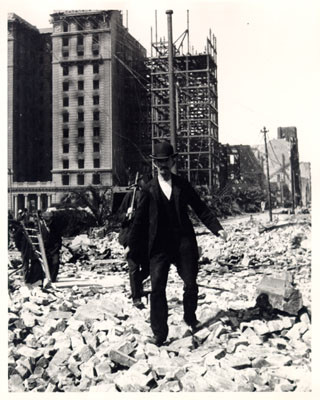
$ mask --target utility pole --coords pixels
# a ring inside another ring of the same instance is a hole
[[[167,17],[168,33],[168,69],[169,91],[169,107],[170,129],[170,141],[173,147],[175,153],[176,151],[176,127],[175,104],[175,90],[176,90],[174,82],[173,53],[172,27],[172,18],[173,10],[166,10]],[[176,163],[173,168],[173,172],[177,173]]]
[[[295,176],[293,162],[293,138],[290,138],[290,156],[291,174],[291,185],[292,203],[292,213],[295,214]]]
[[[271,191],[269,174],[269,170],[268,153],[267,142],[266,137],[266,133],[268,132],[264,126],[263,129],[260,131],[264,134],[265,150],[266,163],[267,175],[267,189],[268,195],[269,211],[270,223],[272,220],[272,214],[271,195]]]

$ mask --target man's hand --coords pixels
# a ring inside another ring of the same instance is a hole
[[[218,231],[219,238],[220,237],[225,241],[227,241],[227,235],[226,231],[222,230]]]
[[[126,259],[128,254],[130,250],[129,246],[127,246],[124,250],[124,258]]]

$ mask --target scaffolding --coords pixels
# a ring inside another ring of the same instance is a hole
[[[174,52],[173,62],[174,74],[176,130],[176,149],[179,154],[177,165],[179,175],[183,176],[196,186],[205,185],[210,188],[219,186],[218,129],[217,65],[216,38],[209,32],[204,53],[194,54],[189,53],[189,37],[187,29],[182,36],[181,44],[177,46],[177,41],[173,44]],[[161,138],[170,138],[168,59],[168,41],[161,39],[151,43],[152,52],[149,61],[151,102],[151,121],[152,143]],[[188,40],[187,53],[183,53],[182,41],[186,36]]]

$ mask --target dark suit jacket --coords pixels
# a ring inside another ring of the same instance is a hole
[[[188,206],[192,207],[198,217],[211,232],[217,235],[218,231],[223,229],[219,222],[213,213],[200,198],[196,191],[192,187],[188,181],[172,173],[172,194],[178,218],[180,234],[190,241],[190,256],[196,256],[198,259],[198,249],[194,230],[188,215]],[[158,212],[160,204],[160,199],[161,189],[156,176],[145,186],[141,192],[141,198],[138,206],[129,238],[129,245],[132,258],[140,251],[141,241],[141,237],[145,237],[145,234],[148,233],[148,248],[150,256],[155,240],[158,226]]]

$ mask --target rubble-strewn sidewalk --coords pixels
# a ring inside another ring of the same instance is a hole
[[[10,289],[8,323],[9,357],[9,391],[43,391],[47,392],[96,391],[146,392],[217,391],[311,391],[311,238],[310,215],[284,216],[276,223],[280,226],[263,231],[260,224],[266,225],[266,219],[249,218],[224,224],[229,235],[227,243],[213,236],[202,226],[197,229],[197,240],[201,248],[200,269],[198,279],[199,286],[198,318],[203,324],[201,329],[193,334],[183,322],[182,297],[182,283],[173,265],[170,272],[167,289],[169,309],[169,336],[164,346],[158,347],[146,341],[152,334],[149,324],[149,306],[142,310],[134,308],[129,297],[129,282],[126,264],[123,260],[123,251],[114,233],[105,238],[90,239],[85,235],[66,242],[62,257],[63,262],[56,290],[23,285],[18,273],[9,278]],[[268,292],[270,303],[258,304],[257,297]],[[294,297],[289,292],[299,294]]]

